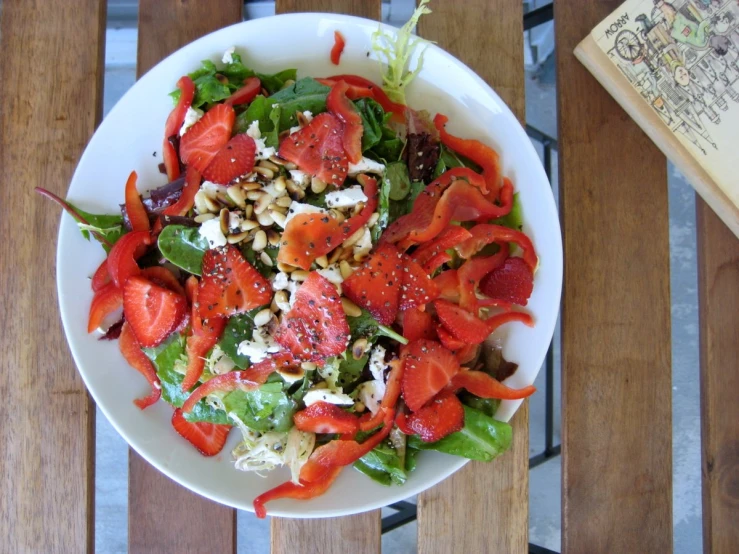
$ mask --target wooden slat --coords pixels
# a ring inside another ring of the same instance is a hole
[[[0,339],[0,389],[4,397],[0,405],[0,551],[11,552],[92,552],[94,545],[94,408],[71,359],[56,310],[55,259],[60,212],[33,192],[33,186],[43,186],[63,197],[79,157],[101,116],[105,3],[101,0],[40,1],[4,0],[0,17],[1,52],[0,71],[0,165],[3,172],[0,202],[0,311],[6,315]]]
[[[703,461],[703,527],[704,553],[711,554],[735,552],[739,544],[739,404],[736,399],[739,388],[739,287],[739,241],[703,201],[697,198],[697,219],[699,280],[701,371],[701,408]]]
[[[418,535],[418,553],[458,552],[493,553],[501,552],[520,553],[527,551],[528,537],[528,402],[515,415],[512,422],[514,437],[512,449],[491,463],[472,462],[437,486],[419,496]],[[467,64],[490,84],[522,122],[525,109],[522,13],[522,2],[515,0],[470,0],[465,3],[443,0],[432,4],[433,14],[421,19],[419,35],[434,41]],[[494,22],[494,33],[490,29],[490,22]]]
[[[670,312],[667,184],[665,159],[656,147],[576,59],[573,50],[595,25],[619,5],[619,1],[556,0],[555,9],[557,51],[560,164],[560,203],[563,221],[565,257],[563,320],[563,548],[565,552],[639,552],[664,553],[672,551],[671,399]]]
[[[381,16],[381,1],[373,0],[276,0],[276,13],[281,14],[285,13],[306,12],[317,12],[345,14],[379,20]]]
[[[185,552],[217,554],[236,551],[235,511],[194,494],[157,471],[131,450],[129,456],[129,553],[146,553]],[[185,2],[178,0],[141,0],[139,4],[139,27],[137,61],[137,72],[139,77],[168,54],[205,34],[242,20],[242,2],[238,0],[219,1],[217,5],[207,0],[196,0]]]
[[[326,519],[299,519],[271,518],[271,554],[291,554],[295,552],[304,552],[308,554],[342,554],[348,552],[356,552],[362,554],[378,554],[381,548],[381,515],[379,509],[349,517]],[[379,20],[381,13],[381,0],[276,0],[276,13],[307,12],[322,12],[350,14]]]

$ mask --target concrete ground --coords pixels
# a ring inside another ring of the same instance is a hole
[[[694,192],[679,173],[670,165],[669,183],[671,260],[673,385],[674,535],[676,553],[692,554],[701,551],[700,452],[698,363],[698,340]],[[96,552],[103,554],[127,553],[127,483],[128,451],[126,443],[113,429],[102,414],[98,411],[97,426],[96,503]],[[560,506],[561,459],[557,456],[531,471],[530,492],[530,542],[557,551],[561,548]],[[136,29],[108,29],[107,37],[104,114],[108,112],[135,80]],[[556,91],[553,60],[549,59],[539,70],[526,73],[527,122],[552,137],[556,137]],[[260,554],[269,552],[269,522],[257,520],[250,512],[238,512],[238,541],[240,553]],[[411,523],[383,536],[383,553],[402,554],[416,552],[416,524]],[[544,394],[538,394],[531,400],[531,455],[541,452],[544,446]],[[555,409],[554,442],[560,444],[560,378],[558,347],[555,351]],[[555,151],[553,162],[553,183],[557,187],[557,160]],[[544,391],[544,374],[542,370],[536,384],[540,391]],[[270,10],[260,9],[259,15],[268,15]],[[400,4],[394,0],[392,6]]]

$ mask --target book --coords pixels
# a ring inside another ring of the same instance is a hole
[[[597,26],[575,49],[575,55],[685,176],[694,188],[731,230],[739,238],[739,2],[735,0],[628,0]]]

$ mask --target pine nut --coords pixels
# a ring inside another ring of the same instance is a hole
[[[315,363],[313,362],[302,362],[301,364],[301,368],[306,371],[312,371],[316,369],[317,367]]]
[[[269,212],[263,212],[256,215],[257,220],[262,227],[270,227],[274,223],[274,219],[272,217]]]
[[[296,111],[295,115],[298,122],[301,128],[309,124],[310,120],[300,111]]]
[[[297,282],[301,282],[305,281],[308,277],[309,276],[309,272],[301,269],[300,269],[293,271],[290,275],[291,279]]]
[[[342,223],[345,219],[345,215],[340,211],[337,209],[333,208],[329,210],[329,214],[336,219],[338,223]]]
[[[363,202],[359,202],[353,207],[352,211],[352,215],[356,215],[360,213],[364,208],[365,207],[365,203]]]
[[[251,190],[246,193],[246,198],[251,201],[257,201],[261,198],[264,193],[259,190]]]
[[[364,225],[344,241],[342,245],[346,250],[355,244],[361,239],[363,235],[365,230]]]
[[[246,194],[244,190],[241,186],[237,185],[232,186],[228,187],[227,192],[228,195],[235,204],[239,207],[243,209],[246,205]]]
[[[224,235],[228,235],[229,231],[229,223],[230,217],[228,208],[223,208],[220,212],[220,226],[221,230]]]
[[[311,189],[313,193],[319,194],[323,192],[327,187],[327,183],[321,179],[314,176],[311,180]]]
[[[266,179],[271,180],[274,178],[274,171],[268,168],[260,166],[256,166],[258,167],[254,167],[253,171]]]
[[[351,276],[354,270],[350,264],[346,260],[342,260],[339,265],[340,272],[344,281]]]
[[[277,265],[278,270],[284,273],[289,273],[293,272],[296,268],[294,266],[280,262],[278,262]]]
[[[216,195],[216,199],[222,204],[230,208],[236,207],[236,205],[227,193],[223,192],[218,192]]]
[[[249,204],[248,203],[246,207],[244,210],[244,215],[245,219],[250,219],[253,215],[253,205]]]
[[[240,225],[240,229],[243,231],[250,231],[259,227],[259,223],[257,221],[251,220],[244,220]]]
[[[279,165],[276,164],[269,160],[262,160],[258,162],[258,167],[260,167],[268,169],[274,172],[278,172],[279,170]]]
[[[374,212],[367,222],[367,226],[371,228],[372,227],[379,221],[379,215],[381,215],[377,212]]]
[[[326,255],[321,255],[323,256],[318,257],[315,261],[318,266],[322,268],[326,268],[328,265],[328,259]]]
[[[274,198],[271,195],[263,193],[261,197],[254,203],[254,213],[258,215],[259,214],[266,211],[269,205],[273,202]]]
[[[337,247],[332,253],[330,257],[329,258],[329,264],[331,264],[336,263],[344,252],[344,249],[341,247]]]
[[[281,206],[275,201],[268,206],[268,210],[271,211],[275,211],[284,214],[286,214],[287,210],[287,207]],[[288,197],[283,197],[286,198],[290,198]]]
[[[299,189],[289,195],[292,200],[299,201],[305,198],[305,191],[301,189]]]
[[[289,208],[292,202],[292,199],[288,196],[283,196],[279,198],[274,202],[279,206],[285,208]]]
[[[360,401],[358,401],[353,405],[355,412],[360,413],[364,412],[366,408],[366,406]]]
[[[221,208],[219,204],[214,200],[209,197],[208,195],[204,195],[204,202],[207,209],[206,211],[209,211],[214,213],[218,213]]]
[[[270,156],[269,161],[279,166],[285,166],[288,162],[277,155],[273,154],[274,155]]]
[[[248,192],[258,191],[262,188],[261,184],[255,181],[248,181],[250,182],[243,183],[242,186],[243,189]],[[248,195],[247,193],[247,198],[249,198]]]
[[[352,346],[352,357],[356,360],[361,359],[369,349],[370,345],[366,338],[359,338]]]
[[[354,261],[361,263],[362,262],[369,256],[369,252],[364,252],[366,253],[358,253],[353,256]]]
[[[204,214],[208,212],[208,207],[205,201],[206,196],[203,191],[198,191],[195,196],[194,200],[196,211],[200,214]]]
[[[273,221],[279,225],[284,228],[285,227],[286,215],[279,211],[273,210],[269,210],[268,214],[269,214]]]
[[[273,301],[281,311],[286,312],[290,310],[290,306],[287,292],[283,290],[276,292]]]
[[[273,262],[270,256],[264,251],[263,250],[260,254],[260,259],[262,263],[268,267],[272,267],[273,266]]]
[[[256,327],[261,327],[267,324],[271,320],[272,316],[272,312],[267,307],[257,313],[254,317],[253,321]]]
[[[263,251],[267,244],[267,237],[265,231],[260,230],[255,233],[253,244],[252,242],[252,249],[255,251]]]
[[[279,192],[285,192],[286,190],[287,184],[286,180],[284,176],[280,175],[275,179],[273,183],[276,191]]]
[[[230,244],[235,244],[239,243],[243,241],[249,237],[249,231],[243,231],[236,234],[229,235],[227,238],[227,242]]]
[[[197,223],[202,223],[211,219],[215,218],[215,215],[210,213],[203,213],[205,214],[201,214],[194,217],[194,221]]]
[[[273,229],[269,229],[266,233],[269,244],[274,247],[279,246],[280,238],[280,236],[278,232]]]
[[[352,317],[359,317],[362,312],[360,308],[350,300],[346,297],[342,297],[341,300],[342,307],[346,315]]]

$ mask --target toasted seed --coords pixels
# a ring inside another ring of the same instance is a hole
[[[273,262],[270,256],[264,251],[263,250],[260,254],[260,259],[267,267],[271,267],[273,266]]]
[[[207,195],[205,195],[204,198],[204,202],[207,208],[207,211],[214,212],[212,213],[217,213],[220,211],[221,207],[216,201],[212,199]]]
[[[287,208],[291,205],[292,201],[292,199],[288,196],[282,196],[275,201],[276,204],[281,207]]]
[[[286,215],[280,211],[274,210],[269,210],[268,213],[275,223],[279,225],[284,228],[285,225]]]
[[[330,215],[335,218],[338,222],[338,223],[342,223],[345,219],[345,215],[340,211],[337,209],[333,208],[329,210]]]
[[[202,191],[198,191],[194,198],[195,207],[197,212],[201,214],[204,214],[208,212],[208,207],[205,203],[206,194]]]
[[[367,226],[371,228],[372,227],[379,221],[379,217],[380,215],[378,212],[374,212],[367,222]]]
[[[290,276],[294,281],[300,282],[305,281],[308,277],[310,272],[300,269],[293,271]]]
[[[328,257],[325,255],[321,255],[323,256],[318,257],[315,261],[318,266],[322,268],[326,268],[328,265]]]
[[[270,214],[270,213],[265,211],[256,215],[257,220],[262,227],[270,227],[274,222],[274,220]]]
[[[249,204],[248,203],[246,207],[244,210],[244,216],[246,219],[250,219],[253,215],[253,205]]]
[[[272,316],[270,309],[266,308],[260,311],[254,316],[253,320],[255,327],[261,327],[267,324],[271,320]]]
[[[244,190],[248,192],[257,191],[261,189],[262,187],[261,183],[259,183],[255,181],[251,181],[244,183],[241,185]],[[247,197],[248,199],[248,194]]]
[[[365,353],[369,350],[370,345],[366,338],[360,338],[353,343],[352,348],[352,356],[356,361],[363,357]],[[360,312],[361,315],[361,309]]]
[[[290,306],[287,291],[281,290],[276,292],[274,296],[273,301],[281,311],[285,312],[290,310]]]
[[[241,222],[240,226],[239,226],[242,231],[250,231],[259,227],[259,223],[257,221],[251,220],[245,220]]]
[[[235,203],[226,192],[219,192],[215,195],[218,202],[230,208],[236,207]]]
[[[230,235],[227,238],[227,242],[230,244],[236,244],[241,242],[248,238],[250,234],[248,231],[242,231],[242,232]]]
[[[311,189],[313,193],[319,194],[323,192],[327,187],[327,183],[321,179],[314,176],[311,180]]]
[[[284,273],[289,273],[293,272],[296,268],[294,266],[280,262],[278,262],[277,265],[278,270]]]
[[[342,260],[339,265],[340,272],[344,281],[353,273],[354,269],[346,260]]]
[[[295,181],[291,179],[287,179],[286,182],[286,188],[288,192],[292,194],[299,190],[301,190],[301,188]]]
[[[301,189],[297,189],[294,193],[290,193],[290,197],[292,200],[299,201],[305,198],[305,191]]]
[[[353,302],[345,297],[341,298],[342,307],[346,315],[352,317],[356,317],[360,316],[362,312],[360,308]]]
[[[280,167],[276,164],[268,160],[262,160],[258,162],[258,167],[269,169],[274,172],[278,172]]]
[[[366,203],[362,202],[358,202],[353,208],[352,210],[352,214],[355,215],[359,214],[364,208]]]
[[[313,386],[312,388],[315,389],[324,389],[328,388],[328,384],[324,381],[321,381]]]
[[[271,162],[279,166],[283,166],[288,163],[287,161],[282,158],[280,158],[277,154],[273,154],[269,159]]]
[[[247,192],[246,197],[249,200],[255,202],[259,200],[265,193],[260,190],[251,190]]]
[[[282,213],[282,214],[286,214],[288,208],[280,205],[275,201],[268,206],[268,210],[272,211],[276,211]],[[283,197],[286,198],[290,198],[288,197]]]
[[[263,177],[269,180],[273,179],[274,177],[274,172],[273,170],[266,167],[265,167],[258,166],[253,169],[254,172]]]
[[[280,192],[284,192],[286,189],[287,185],[287,181],[285,177],[281,175],[280,174],[273,182],[276,191]]]
[[[312,371],[316,369],[317,365],[313,362],[302,362],[300,367],[306,371]]]
[[[229,211],[226,207],[220,210],[220,224],[221,230],[224,235],[228,235],[229,231],[229,227],[230,217]]]
[[[331,264],[336,263],[344,252],[344,249],[341,247],[337,247],[332,253],[330,257],[329,258],[329,264]]]
[[[203,213],[205,214],[201,214],[194,217],[194,221],[197,223],[202,223],[211,219],[215,218],[215,215],[210,213]]]
[[[346,250],[355,244],[361,239],[363,235],[365,230],[365,226],[363,226],[346,239],[342,244],[342,245]]]
[[[353,250],[350,248],[345,248],[347,249],[343,249],[343,251],[341,255],[337,261],[347,260],[353,260]]]
[[[364,412],[366,408],[366,406],[360,401],[358,401],[353,405],[355,412],[360,413]]]
[[[261,230],[256,232],[252,246],[253,251],[261,251],[266,247],[267,243],[267,237],[265,231]]]
[[[357,253],[353,255],[354,262],[355,261],[360,263],[362,262],[369,256],[369,252],[363,252],[361,253]]]
[[[280,241],[280,236],[278,232],[273,229],[269,229],[266,233],[268,242],[272,246],[278,246]]]
[[[229,186],[226,192],[235,205],[243,209],[246,205],[246,193],[242,187],[238,185]]]
[[[271,195],[263,193],[259,199],[255,201],[254,206],[254,213],[258,215],[259,214],[266,211],[269,206],[274,200],[274,199]]]

